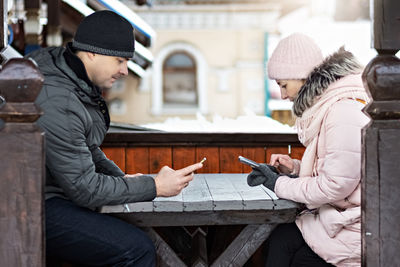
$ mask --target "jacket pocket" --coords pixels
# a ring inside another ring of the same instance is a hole
[[[328,204],[319,207],[319,214],[320,220],[324,228],[328,235],[332,238],[336,236],[343,228],[360,221],[361,214],[361,210],[359,206],[346,209],[347,210],[341,211],[337,210],[336,208]]]

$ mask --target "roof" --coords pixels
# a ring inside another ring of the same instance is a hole
[[[131,23],[133,27],[150,39],[149,43],[151,43],[151,40],[155,38],[156,34],[154,30],[145,22],[137,15],[125,5],[118,1],[110,0],[95,0],[99,3],[96,5],[98,8],[98,4],[104,5],[104,7],[117,13],[121,15]],[[140,77],[144,75],[146,67],[151,64],[154,58],[152,54],[146,47],[136,40],[135,41],[135,55],[133,59],[128,62],[128,69]],[[65,3],[77,11],[83,16],[87,16],[96,11],[84,3],[78,0],[61,0]]]

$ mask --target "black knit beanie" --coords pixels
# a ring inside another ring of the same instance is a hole
[[[93,13],[82,20],[76,32],[72,43],[72,47],[78,50],[91,52],[104,55],[128,58],[133,58],[134,54],[134,34],[132,25],[124,18],[114,12],[106,10],[102,10]]]

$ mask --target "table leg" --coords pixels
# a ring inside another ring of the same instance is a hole
[[[208,266],[207,247],[207,243],[206,239],[207,233],[207,228],[203,229],[202,227],[197,227],[195,231],[191,233],[192,239],[192,253],[191,266],[194,267],[203,267]]]
[[[176,254],[172,249],[159,235],[153,228],[149,227],[144,227],[146,228],[142,228],[149,236],[155,245],[157,253],[158,257],[159,255],[160,262],[158,262],[158,266],[163,267],[171,266],[172,267],[186,267],[186,265]]]
[[[273,229],[275,228],[277,224],[263,224],[259,225],[247,225],[241,232],[232,242],[224,252],[212,263],[211,267],[239,266],[243,266],[247,261],[253,254],[262,244],[266,240]]]

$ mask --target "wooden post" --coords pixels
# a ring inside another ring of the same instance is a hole
[[[1,22],[0,29],[0,53],[7,45],[7,0],[0,0],[0,19],[2,23]]]
[[[47,31],[46,42],[47,46],[62,46],[61,21],[60,23],[61,11],[61,0],[53,0],[47,2],[48,4],[48,16]]]
[[[44,134],[35,124],[41,113],[33,103],[41,89],[44,78],[32,61],[18,58],[9,60],[3,67],[0,74],[0,188],[0,266],[44,266],[45,262],[44,237],[44,203],[43,199],[44,177]]]
[[[373,13],[373,44],[378,54],[366,67],[363,74],[363,82],[373,101],[363,110],[372,117],[371,123],[363,131],[363,160],[362,183],[362,266],[398,266],[398,253],[400,249],[400,185],[399,181],[400,167],[400,140],[400,59],[395,56],[396,52],[400,49],[400,19],[399,15],[400,1],[396,0],[374,0]]]
[[[42,26],[40,23],[40,12],[41,0],[25,0],[24,2],[26,13],[26,21],[24,22],[25,40],[25,52],[26,54],[34,50],[39,48],[42,43],[42,35],[41,37],[42,30]]]

